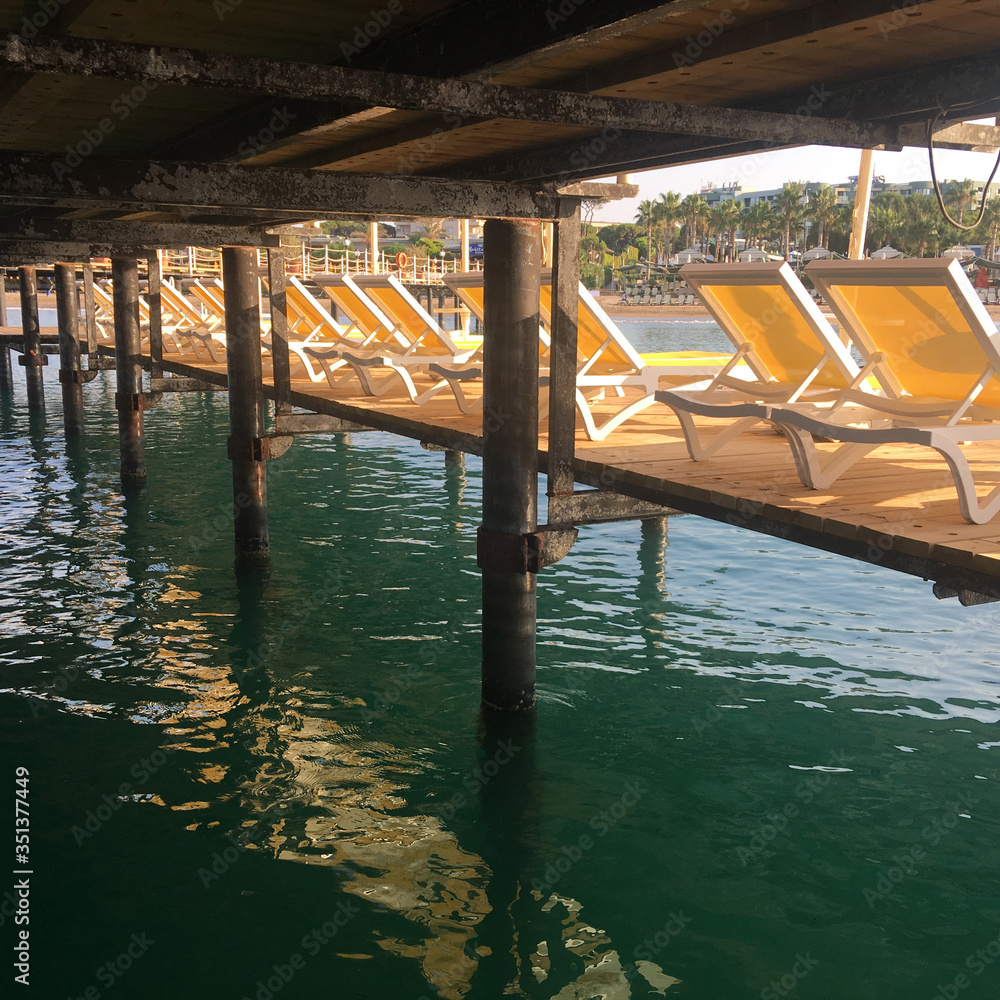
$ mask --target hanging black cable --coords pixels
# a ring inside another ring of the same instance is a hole
[[[1000,166],[1000,152],[990,175],[984,187],[980,208],[975,222],[971,225],[966,225],[956,221],[951,217],[946,207],[936,174],[934,159],[934,129],[944,114],[940,111],[935,118],[928,121],[927,133],[928,139],[928,150],[931,176],[935,194],[941,211],[947,221],[956,228],[966,233],[975,230],[983,220],[986,210],[990,186]]]

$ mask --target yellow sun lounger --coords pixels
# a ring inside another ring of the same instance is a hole
[[[863,356],[870,359],[889,398],[853,391],[847,403],[832,413],[804,406],[772,406],[770,417],[788,436],[803,484],[825,490],[863,456],[883,444],[912,443],[934,448],[946,460],[954,481],[962,517],[973,523],[988,523],[1000,509],[1000,486],[980,500],[962,443],[1000,440],[1000,341],[996,327],[956,260],[926,259],[916,260],[815,262],[806,270]],[[813,436],[844,442],[830,455],[820,453]]]
[[[577,404],[588,438],[601,441],[630,417],[652,404],[660,378],[666,376],[691,381],[713,374],[729,361],[728,355],[688,352],[640,356],[591,294],[580,284],[578,301],[578,347]],[[445,283],[482,322],[484,318],[484,289],[482,272],[468,272],[445,276]],[[540,355],[545,365],[549,353],[552,303],[551,271],[543,271],[540,292]],[[602,398],[605,390],[612,389],[620,396],[629,388],[639,389],[641,396],[616,412],[599,425],[591,407],[592,397]]]
[[[311,379],[317,381],[324,376],[333,388],[356,376],[366,396],[381,396],[400,384],[411,401],[421,405],[445,389],[450,388],[461,410],[469,413],[478,407],[479,401],[469,399],[462,390],[461,383],[481,378],[481,368],[468,366],[476,350],[460,350],[394,276],[382,275],[352,277],[339,274],[318,274],[314,279],[327,293],[336,307],[350,319],[350,326],[343,330],[339,341],[329,346],[304,345],[301,354]],[[413,376],[431,376],[432,384],[419,388]],[[307,359],[317,362],[322,368],[322,375],[316,375]]]
[[[695,291],[735,348],[733,358],[705,385],[656,392],[656,399],[672,408],[681,423],[690,457],[698,462],[707,459],[743,431],[768,418],[772,405],[804,398],[815,401],[843,402],[845,393],[865,383],[872,371],[872,364],[860,370],[849,351],[787,263],[767,262],[755,264],[688,264],[679,273]],[[728,419],[730,424],[706,443],[702,439],[693,416]],[[749,370],[750,378],[734,377],[734,370],[741,361]]]

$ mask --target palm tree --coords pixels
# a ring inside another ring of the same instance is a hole
[[[656,203],[657,216],[666,236],[666,258],[668,262],[672,253],[672,245],[674,232],[677,223],[682,217],[681,203],[679,195],[671,190],[660,195]]]
[[[918,215],[906,222],[904,231],[906,239],[915,251],[916,256],[923,257],[928,246],[936,246],[939,239],[939,235],[935,219],[928,216]]]
[[[998,233],[1000,233],[1000,197],[994,197],[987,202],[983,223],[987,233],[986,259],[993,260],[996,254],[998,243]]]
[[[828,249],[830,229],[835,217],[836,203],[836,194],[829,185],[823,184],[817,187],[809,201],[807,211],[817,228],[817,245]]]
[[[442,218],[431,218],[424,221],[419,230],[419,235],[423,238],[440,242],[447,237],[443,224],[445,220]]]
[[[709,246],[715,240],[715,259],[717,263],[722,260],[722,238],[726,231],[727,217],[725,202],[719,202],[718,204],[710,205],[705,217],[708,224]]]
[[[877,244],[875,249],[892,244],[904,227],[903,220],[894,208],[881,205],[873,205],[870,210],[868,224],[868,237],[866,241],[869,245]]]
[[[783,250],[786,261],[790,255],[791,230],[801,211],[803,195],[805,190],[803,185],[798,183],[788,183],[775,197],[773,201],[773,207],[784,218],[783,241]]]
[[[949,207],[956,209],[958,213],[957,220],[959,224],[963,224],[966,210],[976,203],[977,197],[976,183],[970,179],[951,182],[948,186],[946,197]]]
[[[737,200],[730,200],[722,203],[722,209],[724,214],[726,229],[728,233],[728,248],[727,257],[729,261],[734,261],[736,257],[736,239],[742,216],[742,206]]]
[[[636,215],[634,219],[635,223],[644,226],[647,232],[647,250],[646,257],[648,261],[652,258],[652,231],[657,221],[657,211],[655,202],[647,199],[640,202]]]
[[[685,197],[680,205],[687,230],[686,239],[690,248],[697,245],[699,223],[703,220],[709,206],[701,195],[692,194]]]
[[[775,213],[770,203],[764,200],[760,200],[743,210],[741,214],[741,227],[747,240],[747,247],[754,246],[762,246],[763,242],[770,236],[775,220]]]

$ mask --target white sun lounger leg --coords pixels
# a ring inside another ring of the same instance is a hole
[[[961,514],[965,520],[974,524],[984,524],[993,519],[1000,510],[1000,486],[991,490],[982,501],[978,497],[973,476],[966,457],[956,441],[944,436],[932,433],[929,444],[943,456],[949,467],[956,488]]]
[[[826,490],[855,464],[876,448],[878,444],[851,442],[842,444],[824,461],[816,446],[812,433],[807,430],[785,424],[778,424],[780,428],[789,442],[800,480],[808,488],[816,490]]]
[[[577,406],[582,416],[587,434],[589,440],[604,440],[619,426],[626,420],[652,405],[656,400],[652,394],[648,394],[618,411],[598,427],[588,401],[583,392],[577,388],[576,396]],[[619,395],[624,395],[622,388],[618,386]]]
[[[766,418],[763,414],[743,416],[735,420],[712,438],[708,443],[703,443],[699,430],[694,421],[693,416],[688,410],[673,405],[660,397],[662,401],[672,409],[679,421],[685,440],[689,456],[694,461],[707,461],[729,442],[748,429]]]

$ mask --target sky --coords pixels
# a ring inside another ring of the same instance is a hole
[[[661,193],[672,189],[682,196],[698,192],[703,185],[713,183],[718,185],[739,181],[745,190],[778,188],[789,181],[836,183],[858,174],[861,150],[835,147],[810,146],[793,149],[760,153],[720,160],[635,173],[631,179],[640,186],[639,198],[607,203],[595,212],[594,222],[633,222],[640,200],[654,199]],[[876,151],[874,158],[874,174],[885,178],[890,184],[930,178],[927,148],[907,147],[898,152]],[[935,150],[935,164],[939,181],[968,178],[985,181],[996,163],[996,154],[941,150]]]

